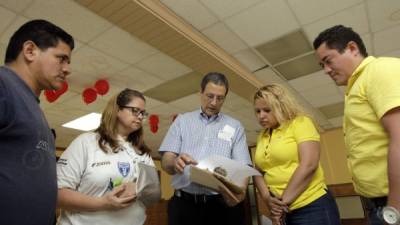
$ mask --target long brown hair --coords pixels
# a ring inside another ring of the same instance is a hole
[[[118,119],[117,115],[119,110],[130,102],[135,98],[139,98],[145,101],[145,97],[141,92],[127,88],[122,91],[118,94],[113,96],[108,102],[107,105],[102,114],[100,126],[95,130],[100,136],[98,143],[100,147],[104,152],[108,153],[109,151],[107,144],[111,147],[112,152],[117,153],[120,148],[119,142],[117,138],[118,133],[117,132]],[[143,138],[143,127],[129,134],[126,140],[143,153],[149,153],[152,151],[145,144]]]

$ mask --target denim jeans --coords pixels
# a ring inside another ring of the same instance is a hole
[[[381,212],[381,208],[375,208],[371,209],[367,209],[367,210],[369,225],[383,225],[385,224],[381,218],[380,214]]]
[[[387,197],[369,198],[361,197],[364,206],[367,214],[368,218],[369,225],[382,225],[386,224],[383,221],[381,212],[383,207],[386,206],[387,202]]]
[[[335,201],[331,194],[330,195],[329,190],[327,193],[311,203],[301,208],[294,210],[286,215],[286,225],[341,225],[339,212]]]

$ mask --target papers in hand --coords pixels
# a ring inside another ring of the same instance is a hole
[[[195,166],[191,166],[190,173],[190,179],[191,181],[209,188],[218,192],[221,186],[225,186],[234,193],[238,194],[244,191],[242,187],[244,180],[250,176],[256,176],[261,175],[258,171],[251,167],[240,162],[221,156],[213,155],[201,161]],[[214,173],[216,168],[222,169],[226,174],[222,175],[218,173]]]
[[[157,171],[157,169],[153,166],[138,162],[138,175],[136,183],[136,187],[137,199],[143,202],[145,204],[144,205],[148,206],[159,201],[161,197],[161,192],[159,179]]]

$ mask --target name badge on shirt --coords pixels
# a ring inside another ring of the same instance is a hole
[[[235,129],[232,127],[228,125],[225,125],[223,129],[218,132],[218,138],[224,140],[231,142],[232,140],[233,134],[234,136]]]

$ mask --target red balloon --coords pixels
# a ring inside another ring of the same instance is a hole
[[[82,94],[83,100],[86,104],[89,104],[95,101],[97,97],[97,92],[92,88],[86,88],[83,92]]]
[[[66,81],[62,83],[62,87],[59,89],[54,92],[56,93],[58,97],[65,93],[68,89],[68,84]]]
[[[107,80],[101,79],[103,80],[99,80],[96,82],[94,87],[98,94],[103,95],[105,95],[109,90],[109,84]]]
[[[152,125],[151,124],[150,129],[152,133],[156,133],[158,130],[158,125]]]
[[[45,98],[46,96],[47,101],[51,103],[55,101],[60,96],[53,90],[45,90],[44,92]]]
[[[157,125],[158,127],[159,119],[158,115],[152,114],[151,116],[150,114],[149,120],[149,124],[152,125]]]

